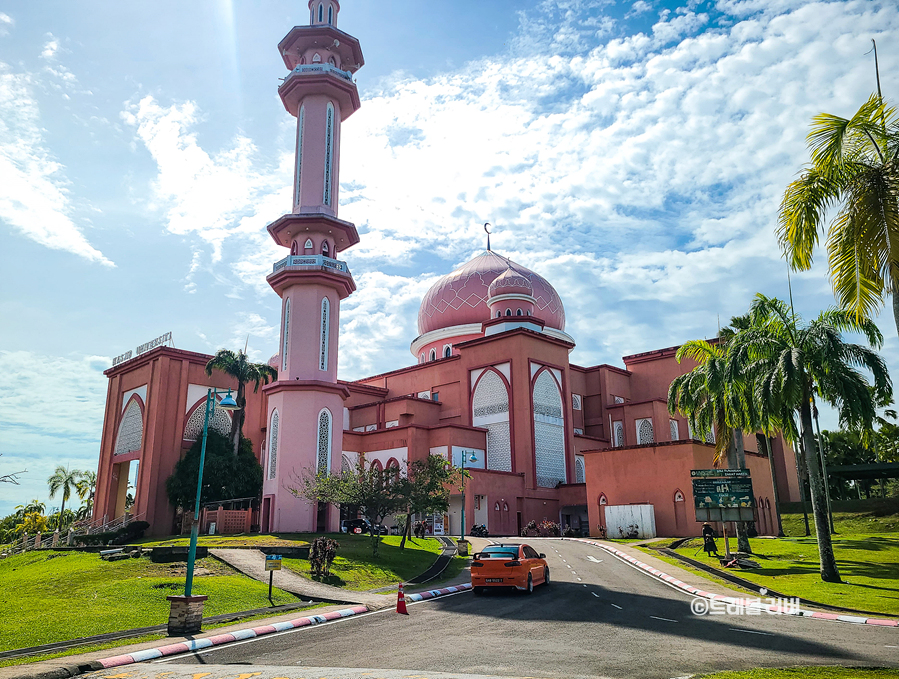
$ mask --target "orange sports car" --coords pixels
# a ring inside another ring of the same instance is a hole
[[[486,587],[512,587],[532,594],[535,585],[543,583],[548,585],[550,581],[550,572],[543,553],[538,553],[527,544],[499,544],[489,546],[481,552],[474,554],[471,566],[471,582],[473,591],[476,595],[482,593]]]

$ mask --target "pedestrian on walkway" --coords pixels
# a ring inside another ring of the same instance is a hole
[[[717,534],[713,527],[708,522],[704,522],[702,528],[703,548],[707,555],[712,555],[719,556],[719,555],[715,541]]]

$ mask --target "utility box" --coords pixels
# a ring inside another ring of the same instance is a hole
[[[650,504],[640,504],[638,505],[602,505],[601,508],[605,510],[605,523],[608,539],[648,539],[656,537],[656,530],[654,514],[654,506]]]

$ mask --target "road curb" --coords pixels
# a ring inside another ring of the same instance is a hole
[[[576,541],[598,547],[626,561],[650,575],[692,595],[713,601],[720,601],[726,604],[739,605],[745,608],[757,608],[773,614],[782,614],[836,621],[854,624],[862,624],[883,627],[899,627],[899,621],[850,615],[842,615],[782,607],[777,605],[763,604],[757,599],[745,599],[710,593],[687,584],[613,547],[597,542],[575,538]]]
[[[235,631],[206,638],[200,638],[106,658],[83,665],[57,669],[49,672],[32,675],[30,679],[63,679],[90,671],[107,669],[230,643],[262,636],[273,633],[315,625],[369,612],[369,607],[360,605],[320,615],[308,616],[288,621]],[[467,583],[408,595],[406,601],[415,602],[463,592],[471,589],[471,585]]]

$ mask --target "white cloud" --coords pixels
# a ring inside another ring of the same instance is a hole
[[[61,165],[50,152],[43,137],[39,109],[31,91],[34,83],[30,75],[13,72],[9,65],[0,62],[0,178],[0,219],[33,241],[50,248],[67,251],[92,261],[114,266],[104,255],[90,244],[71,216],[72,211],[68,184]]]
[[[0,36],[8,35],[10,26],[14,25],[14,20],[7,14],[0,12]]]
[[[46,480],[58,464],[75,468],[96,470],[107,386],[107,379],[101,372],[110,366],[110,358],[101,356],[48,356],[26,351],[0,351],[0,428],[3,432],[0,443],[2,469],[12,471],[28,469],[20,478],[21,486],[15,489],[15,493],[5,492],[0,499],[0,516],[9,513],[14,505],[35,497],[47,499]]]
[[[48,38],[49,38],[45,44],[40,56],[46,60],[55,60],[56,55],[60,48],[59,41],[52,34],[48,34]]]

